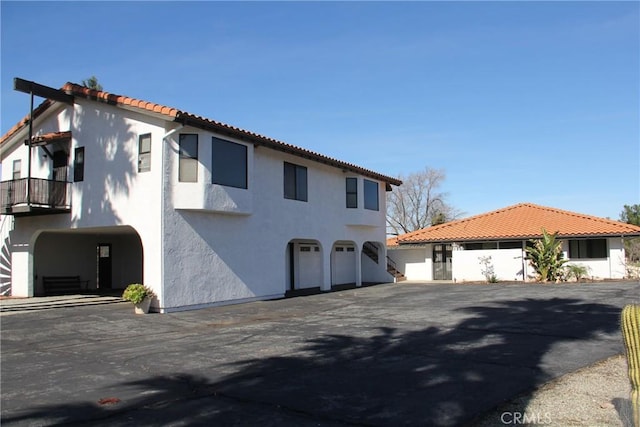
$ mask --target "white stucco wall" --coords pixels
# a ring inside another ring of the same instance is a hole
[[[522,258],[527,255],[520,249],[465,250],[455,244],[452,256],[453,280],[457,282],[472,281],[484,281],[485,277],[482,271],[486,268],[481,262],[482,257],[491,257],[490,262],[494,269],[494,273],[500,281],[513,281],[532,280],[536,273],[528,262]],[[607,238],[608,257],[600,259],[569,259],[569,245],[567,240],[562,241],[564,258],[571,264],[585,265],[589,272],[588,277],[596,279],[620,279],[625,277],[625,262],[624,245],[621,238]],[[433,265],[431,257],[431,246],[426,248],[422,247],[403,248],[393,247],[389,249],[389,255],[396,263],[400,271],[404,273],[408,280],[433,280]]]
[[[483,272],[488,266],[492,266],[495,274],[498,280],[505,281],[523,280],[523,251],[519,249],[472,250],[460,250],[453,250],[453,277],[455,281],[483,281],[487,280]],[[481,262],[484,257],[490,257],[488,264],[486,265]]]
[[[318,287],[329,291],[334,280],[346,280],[347,268],[340,262],[338,277],[332,271],[332,250],[336,242],[352,241],[359,251],[365,241],[384,241],[385,231],[384,183],[379,183],[379,211],[364,210],[363,178],[353,174],[346,174],[338,169],[267,148],[248,146],[250,165],[247,189],[233,189],[238,199],[251,200],[249,209],[230,210],[210,198],[199,210],[185,196],[202,199],[207,192],[218,191],[206,176],[206,171],[210,169],[211,157],[210,151],[203,150],[199,157],[201,174],[197,183],[177,183],[178,159],[175,155],[179,133],[198,133],[199,146],[207,145],[213,136],[241,143],[237,140],[194,128],[183,128],[167,146],[165,185],[167,189],[164,208],[165,259],[171,259],[171,263],[165,263],[164,272],[166,300],[164,308],[168,311],[232,300],[240,301],[260,298],[282,296],[290,287],[287,246],[290,241],[296,242],[295,273],[295,288]],[[284,199],[284,161],[307,168],[308,202]],[[345,179],[348,175],[358,177],[358,209],[346,209]],[[384,258],[368,274],[382,281],[388,280]],[[320,252],[299,252],[299,242],[316,242]],[[184,192],[182,196],[176,197],[174,192]]]
[[[41,117],[34,123],[34,134],[72,130],[72,139],[68,147],[69,155],[68,177],[72,182],[75,147],[85,147],[84,181],[71,183],[71,213],[16,218],[14,228],[11,232],[12,258],[12,294],[16,296],[32,296],[40,290],[42,275],[39,270],[57,271],[60,267],[50,267],[58,257],[57,252],[63,247],[65,236],[45,234],[64,230],[100,234],[100,229],[113,233],[113,227],[130,226],[138,233],[143,244],[143,274],[146,283],[160,294],[161,236],[160,204],[161,196],[162,137],[165,133],[164,122],[104,104],[78,100],[75,105]],[[28,148],[19,142],[25,137],[22,132],[7,144],[3,144],[2,175],[3,180],[11,179],[12,167],[4,167],[15,158],[28,158]],[[151,171],[139,173],[137,169],[138,135],[152,133]],[[33,148],[32,177],[52,178],[51,159],[43,156],[42,148]],[[41,242],[48,251],[40,251],[36,258],[35,247],[42,232],[46,238]],[[114,268],[114,280],[127,282],[126,274],[120,274]],[[117,241],[117,236],[103,237],[105,244],[111,239]],[[95,265],[95,247],[89,252]],[[46,242],[51,237],[60,237],[56,242]],[[24,178],[26,176],[26,159],[23,163]]]
[[[398,270],[403,273],[408,280],[433,280],[432,245],[426,245],[409,249],[393,247],[388,248],[388,255],[396,264]]]
[[[74,152],[77,147],[85,147],[84,181],[71,183],[71,214],[17,218],[11,236],[13,295],[31,296],[40,291],[42,275],[66,274],[73,268],[82,276],[95,276],[95,267],[74,267],[70,259],[56,253],[57,248],[72,243],[88,257],[82,264],[95,264],[95,241],[113,244],[116,253],[118,239],[126,239],[128,231],[135,230],[142,245],[142,255],[128,254],[141,260],[143,281],[157,293],[156,307],[168,311],[232,301],[236,302],[281,296],[289,289],[287,247],[289,242],[318,242],[319,253],[296,255],[296,287],[317,286],[329,291],[334,282],[388,281],[383,247],[377,264],[361,256],[361,249],[366,241],[383,242],[385,237],[385,184],[378,181],[379,211],[364,209],[363,177],[312,161],[200,129],[186,127],[175,132],[164,141],[163,136],[177,128],[178,124],[102,103],[78,99],[74,106],[63,108],[37,119],[37,133],[72,130],[68,175],[72,181]],[[211,184],[212,161],[211,140],[212,135],[247,146],[248,164],[248,189],[240,189]],[[180,133],[197,133],[199,137],[199,178],[197,183],[178,183],[178,137]],[[283,165],[284,161],[308,167],[308,202],[284,199],[283,191]],[[2,179],[11,179],[13,158],[27,159],[27,148],[17,142],[10,150],[4,143]],[[151,171],[138,173],[138,136],[151,133]],[[34,150],[32,177],[51,178],[51,161]],[[358,209],[346,209],[345,180],[346,176],[358,178]],[[331,256],[335,242],[351,242],[357,250],[344,258]],[[114,271],[114,281],[120,287],[132,277]],[[118,268],[132,266],[125,260],[118,263]],[[95,240],[91,233],[107,235]],[[67,236],[63,230],[80,234]],[[21,168],[26,171],[26,159]]]
[[[619,279],[624,278],[626,274],[624,244],[622,238],[607,238],[607,246],[608,258],[590,259],[569,258],[568,242],[563,240],[563,252],[569,264],[584,265],[588,270],[588,277],[596,279],[605,279],[609,278],[614,279]]]

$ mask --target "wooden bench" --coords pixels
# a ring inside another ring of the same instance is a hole
[[[43,279],[44,290],[46,295],[56,295],[82,291],[86,289],[88,285],[89,280],[81,280],[79,276],[44,276]]]

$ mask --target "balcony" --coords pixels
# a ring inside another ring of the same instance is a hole
[[[69,213],[71,209],[70,198],[70,182],[49,180],[36,178],[23,178],[14,180],[0,182],[0,214],[6,215],[23,216],[28,216],[52,214]]]

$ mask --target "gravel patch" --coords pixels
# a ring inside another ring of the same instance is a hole
[[[629,399],[630,389],[626,360],[623,355],[617,355],[561,377],[545,385],[528,395],[521,396],[503,405],[485,416],[473,425],[481,427],[508,425],[550,426],[554,427],[585,426],[628,427],[632,426],[631,404]]]

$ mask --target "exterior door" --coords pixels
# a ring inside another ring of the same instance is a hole
[[[452,280],[452,244],[435,244],[433,247],[433,276],[434,280]]]
[[[67,181],[67,170],[68,156],[65,151],[60,150],[53,153],[53,181]]]
[[[98,289],[112,289],[112,248],[111,244],[98,244],[97,249],[97,285]]]

